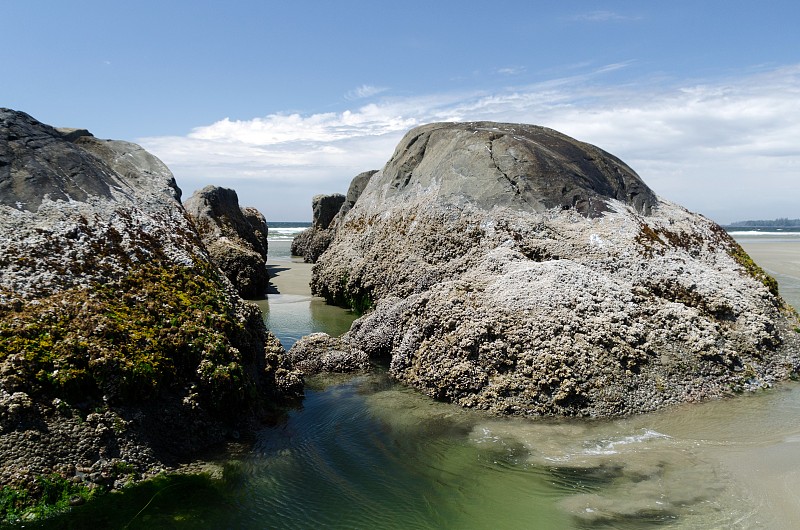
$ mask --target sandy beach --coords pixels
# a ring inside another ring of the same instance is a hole
[[[800,234],[781,236],[749,235],[734,235],[735,238],[754,261],[778,281],[780,293],[787,302],[796,308],[800,308]]]
[[[283,295],[311,296],[310,284],[312,264],[303,262],[302,258],[290,256],[291,241],[269,241],[269,259],[267,263],[270,279],[268,295],[278,294]]]

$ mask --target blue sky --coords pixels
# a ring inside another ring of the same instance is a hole
[[[97,137],[137,141],[169,164],[186,196],[210,183],[237,189],[242,204],[256,206],[271,220],[308,220],[314,193],[345,192],[350,179],[363,170],[381,168],[406,130],[421,123],[448,120],[493,120],[543,124],[599,146],[627,161],[659,195],[722,222],[753,218],[800,217],[800,3],[792,1],[496,1],[308,2],[161,0],[156,2],[0,0],[4,31],[0,32],[0,105],[23,111],[51,125],[89,128]]]

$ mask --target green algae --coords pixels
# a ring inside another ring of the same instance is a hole
[[[81,529],[89,527],[106,528],[195,528],[204,526],[201,522],[207,523],[209,527],[216,527],[213,521],[233,503],[227,478],[213,478],[206,473],[192,474],[163,474],[120,490],[101,494],[90,492],[86,499],[92,501],[78,506],[70,506],[68,501],[58,509],[48,508],[19,511],[4,521],[13,527],[41,529]],[[75,499],[74,494],[66,500]]]
[[[102,493],[102,488],[91,489],[81,484],[75,484],[56,474],[39,476],[35,478],[30,489],[18,489],[7,486],[0,488],[0,523],[10,523],[50,518],[67,511],[74,505],[82,504]]]
[[[160,267],[142,266],[120,280],[88,289],[71,289],[25,305],[17,311],[10,308],[0,309],[0,363],[10,364],[16,372],[6,383],[29,394],[60,398],[70,402],[126,403],[148,401],[185,386],[187,382],[195,383],[207,397],[209,408],[220,410],[255,394],[255,384],[243,368],[242,352],[231,339],[247,336],[244,325],[236,316],[222,282],[212,268],[199,265],[192,268],[177,266]]]
[[[375,303],[372,297],[371,290],[365,289],[351,281],[348,275],[346,274],[339,279],[338,285],[333,289],[323,285],[319,294],[324,298],[328,304],[350,309],[359,316],[362,315],[371,309]]]

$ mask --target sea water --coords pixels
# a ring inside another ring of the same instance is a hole
[[[259,432],[255,439],[217,460],[218,474],[205,480],[177,479],[99,499],[90,510],[77,510],[57,522],[59,527],[81,528],[88,522],[105,527],[152,528],[454,528],[544,528],[800,528],[800,385],[791,381],[766,391],[700,404],[678,406],[655,413],[611,420],[537,420],[495,417],[434,401],[392,382],[379,370],[369,375],[311,378],[301,407],[288,413],[284,420]],[[756,261],[777,278],[788,302],[800,307],[800,236],[735,235]],[[309,318],[310,305],[271,302],[265,315],[271,328],[281,336],[281,322],[296,319],[306,324],[305,334],[327,326],[324,318]]]

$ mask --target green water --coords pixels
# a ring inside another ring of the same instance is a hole
[[[800,528],[800,385],[791,382],[766,392],[617,420],[585,421],[501,419],[436,402],[390,382],[382,372],[363,376],[311,379],[302,408],[291,412],[283,424],[263,429],[251,443],[220,459],[216,478],[174,477],[105,497],[47,525],[60,528],[347,528],[447,529],[562,528]],[[315,330],[334,332],[345,329],[351,316],[335,308],[313,309],[312,299],[271,299],[265,312],[268,323],[283,341]],[[796,272],[799,240],[754,249],[762,264],[792,291],[800,282]],[[792,293],[786,299],[798,306],[800,302]]]

